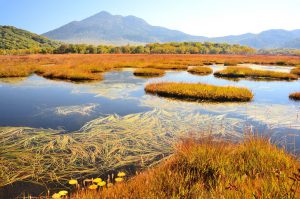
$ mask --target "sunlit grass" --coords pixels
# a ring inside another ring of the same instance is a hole
[[[291,93],[289,96],[290,99],[298,101],[299,99],[300,101],[300,92],[294,92],[296,93]]]
[[[132,73],[136,76],[149,77],[155,77],[162,76],[166,73],[165,72],[164,70],[149,68],[139,68],[141,69],[137,69]]]
[[[233,101],[241,101],[239,102],[251,101],[253,97],[252,93],[249,89],[229,86],[216,86],[204,84],[185,83],[165,82],[160,83],[153,83],[146,85],[145,90],[147,93],[156,94],[159,96],[168,97],[179,99],[197,101],[216,101],[220,102]]]
[[[299,79],[297,75],[283,72],[279,72],[264,70],[259,70],[253,69],[246,67],[227,67],[226,69],[219,71],[218,71],[213,74],[218,77],[237,78],[244,78],[248,77],[256,79],[268,79],[287,80],[295,80]]]
[[[188,73],[189,72],[193,74],[202,75],[208,75],[212,73],[213,71],[210,67],[198,66],[197,67],[193,67],[188,69]]]
[[[219,140],[209,139],[194,140],[190,139],[182,141],[177,147],[175,153],[172,157],[153,168],[139,174],[127,182],[115,185],[107,189],[102,189],[97,192],[91,191],[80,191],[73,194],[71,198],[75,199],[104,198],[300,198],[300,193],[299,189],[300,181],[300,166],[298,161],[284,151],[269,143],[268,139],[246,138],[244,142],[238,143],[227,142]]]
[[[292,74],[296,74],[296,75],[300,76],[300,66],[296,66],[298,67],[293,68],[291,71]]]

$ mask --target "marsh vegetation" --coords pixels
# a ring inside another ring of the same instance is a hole
[[[232,87],[228,86],[216,86],[204,84],[183,83],[167,82],[163,82],[161,83],[154,83],[146,85],[145,90],[148,93],[155,94],[159,96],[168,97],[179,99],[195,101],[211,101],[224,102],[233,101],[244,102],[251,101],[253,97],[252,93],[249,89],[245,88]]]
[[[193,74],[202,75],[208,75],[212,73],[214,71],[209,67],[201,66],[197,66],[195,67],[189,68],[188,71],[189,72]]]
[[[259,70],[253,69],[246,67],[236,67],[230,66],[232,67],[227,67],[226,69],[219,71],[215,72],[214,75],[218,77],[237,78],[247,78],[247,77],[255,79],[267,79],[286,80],[297,80],[298,78],[298,76],[297,75],[288,73],[271,71],[263,70]]]
[[[150,77],[154,77],[163,76],[165,73],[165,71],[163,70],[151,68],[139,68],[141,69],[137,69],[132,73],[136,76]]]

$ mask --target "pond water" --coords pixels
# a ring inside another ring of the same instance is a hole
[[[162,154],[171,149],[166,147],[173,138],[188,133],[200,134],[206,132],[232,139],[241,137],[247,128],[276,137],[285,144],[288,149],[299,148],[300,122],[300,102],[293,101],[288,98],[289,94],[300,90],[300,81],[257,81],[242,79],[238,81],[216,78],[212,75],[204,76],[193,75],[185,71],[168,71],[164,77],[147,79],[136,77],[132,74],[133,69],[122,69],[124,70],[105,73],[104,80],[99,82],[78,84],[67,82],[50,80],[34,75],[27,78],[20,78],[0,79],[0,127],[33,127],[28,130],[30,134],[37,129],[49,129],[49,139],[54,136],[50,129],[57,130],[66,134],[76,133],[83,139],[105,133],[111,135],[122,135],[122,142],[127,135],[135,138],[130,141],[131,145],[139,145],[145,141],[148,147],[140,149],[141,153],[147,153],[152,161],[158,158],[158,153]],[[178,101],[145,94],[144,87],[147,83],[163,81],[204,83],[216,85],[228,85],[246,87],[252,90],[255,96],[253,101],[246,103],[209,103],[187,102]],[[273,67],[250,65],[254,68],[262,68],[267,70],[290,71],[287,67]],[[223,69],[223,66],[211,66],[214,71]],[[295,137],[297,143],[291,143]]]
[[[96,118],[114,114],[122,116],[150,111],[154,109],[161,109],[169,111],[187,113],[185,114],[196,112],[203,114],[215,115],[221,115],[225,118],[234,118],[255,125],[265,125],[270,129],[283,128],[287,131],[300,131],[300,120],[298,116],[300,112],[300,103],[289,99],[288,95],[293,92],[299,91],[300,85],[300,81],[294,81],[290,82],[282,81],[261,81],[245,80],[233,81],[214,77],[213,75],[205,76],[201,76],[193,75],[185,71],[168,71],[164,77],[147,79],[133,76],[131,68],[120,71],[106,73],[103,81],[95,83],[76,84],[67,82],[48,80],[38,76],[34,75],[28,78],[18,79],[19,78],[5,79],[0,79],[0,126],[22,126],[40,128],[46,128],[59,129],[67,131],[79,130],[84,124]],[[201,103],[181,102],[144,94],[144,85],[150,82],[158,82],[164,81],[203,83],[218,85],[228,85],[246,87],[252,90],[255,96],[253,101],[248,103]],[[275,70],[288,71],[290,68],[282,67],[253,66],[252,67]],[[223,66],[212,66],[214,70],[221,70]]]

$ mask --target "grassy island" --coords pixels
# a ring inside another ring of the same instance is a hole
[[[193,74],[202,75],[208,75],[212,73],[213,71],[210,67],[200,66],[196,66],[198,67],[193,67],[188,69],[188,73],[189,72]]]
[[[139,68],[141,69],[137,69],[132,73],[136,76],[149,77],[157,77],[162,76],[166,73],[165,72],[164,70],[149,68]]]
[[[241,88],[228,86],[217,86],[204,84],[188,83],[162,82],[164,83],[153,83],[146,85],[145,90],[148,93],[152,94],[156,94],[159,96],[168,97],[185,100],[194,101],[211,101],[224,102],[233,101],[242,102],[251,101],[253,97],[252,93],[249,89],[245,88]]]
[[[237,78],[248,78],[246,77],[257,79],[267,79],[286,80],[295,80],[299,79],[297,75],[283,72],[279,72],[263,70],[257,70],[246,67],[227,67],[226,69],[219,71],[218,71],[213,74],[217,77]]]
[[[300,76],[300,66],[293,68],[291,71],[292,74],[296,74],[296,75]]]

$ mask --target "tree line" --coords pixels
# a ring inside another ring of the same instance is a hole
[[[62,44],[57,47],[46,47],[42,48],[36,47],[28,49],[16,49],[10,50],[4,49],[0,49],[0,54],[5,55],[37,54],[239,54],[243,55],[250,54],[255,54],[256,50],[252,48],[245,46],[237,45],[230,45],[225,43],[197,42],[171,42],[169,43],[155,43],[135,46],[131,45],[119,46],[102,45],[94,46],[96,45],[76,44]]]

